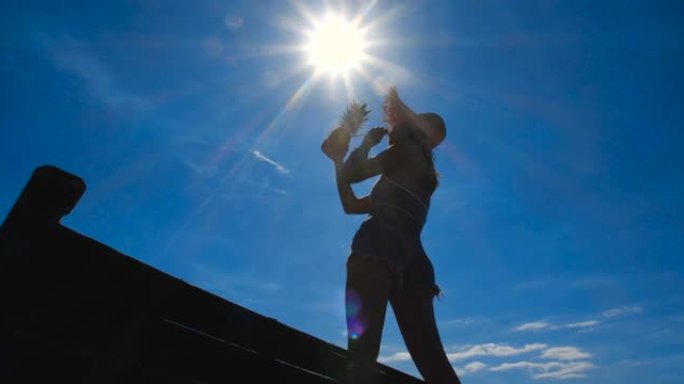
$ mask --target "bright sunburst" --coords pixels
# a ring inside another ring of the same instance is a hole
[[[352,69],[359,69],[361,63],[366,58],[365,47],[367,43],[362,29],[353,22],[347,21],[342,16],[328,15],[322,20],[315,22],[314,29],[308,33],[309,40],[305,47],[308,57],[309,64],[314,66],[317,72],[346,75]]]
[[[246,57],[278,56],[295,54],[301,58],[297,65],[289,67],[285,66],[270,70],[264,74],[264,84],[270,89],[277,87],[296,77],[304,79],[292,93],[281,109],[268,124],[257,140],[260,141],[276,129],[284,116],[291,113],[309,97],[311,91],[326,79],[330,91],[329,98],[345,97],[349,102],[358,98],[355,87],[363,87],[364,91],[372,90],[377,94],[383,94],[391,84],[395,84],[408,76],[408,70],[400,65],[381,59],[377,50],[402,44],[383,33],[382,26],[396,19],[405,9],[401,5],[389,7],[380,13],[373,11],[379,0],[364,0],[352,2],[340,1],[340,7],[326,6],[315,9],[310,8],[306,0],[290,0],[290,4],[296,13],[278,18],[278,23],[285,33],[294,32],[297,36],[289,43],[258,46],[252,52],[251,48],[244,53]]]

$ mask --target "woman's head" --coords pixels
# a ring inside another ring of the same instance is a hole
[[[427,112],[418,114],[419,125],[425,133],[432,148],[434,148],[440,144],[446,137],[446,126],[444,120],[439,114],[432,112]]]
[[[388,91],[383,106],[384,114],[384,118],[388,125],[388,131],[390,134],[390,139],[394,138],[394,142],[405,139],[416,139],[419,141],[427,140],[431,148],[434,148],[442,142],[446,136],[446,126],[442,117],[438,114],[433,112],[417,113],[407,106],[399,96],[396,87],[391,87]]]
[[[391,142],[398,142],[408,140],[421,144],[423,143],[433,149],[439,145],[446,137],[446,126],[444,120],[438,113],[431,112],[417,114],[415,119],[411,121],[407,121],[403,124],[394,127],[388,130]]]
[[[395,87],[392,87],[387,93],[383,107],[388,128],[390,144],[394,144],[402,142],[411,142],[419,145],[426,160],[429,166],[426,173],[429,188],[434,191],[438,184],[438,175],[435,169],[434,164],[433,149],[441,143],[446,137],[446,126],[444,120],[439,114],[432,112],[416,113],[401,100]]]
[[[446,137],[446,131],[444,123],[442,119],[439,115],[432,113],[419,114],[420,123],[410,124],[402,124],[394,127],[389,133],[390,144],[398,144],[402,143],[417,146],[422,154],[428,166],[425,173],[427,186],[432,192],[438,187],[438,175],[435,168],[433,149]]]

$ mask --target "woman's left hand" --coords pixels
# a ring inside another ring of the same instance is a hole
[[[347,152],[349,147],[349,141],[351,140],[351,136],[346,129],[336,128],[324,141],[321,146],[321,149],[327,157],[334,161],[339,161],[343,159]]]

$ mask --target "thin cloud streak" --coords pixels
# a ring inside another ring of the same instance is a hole
[[[546,322],[539,321],[537,322],[532,322],[523,324],[515,328],[514,327],[514,331],[535,331],[549,328],[552,326],[550,324]]]
[[[490,368],[490,371],[502,371],[514,369],[525,369],[536,372],[532,377],[534,379],[556,379],[560,380],[565,379],[582,378],[586,377],[586,371],[595,367],[592,363],[583,361],[567,363],[556,362],[540,363],[524,361],[512,363],[505,363],[495,367]]]
[[[486,368],[487,366],[486,364],[479,361],[475,361],[464,366],[463,370],[466,372],[471,373],[475,373],[482,370]]]
[[[523,354],[535,351],[546,349],[548,345],[539,343],[531,344],[527,344],[520,348],[516,348],[503,343],[487,343],[476,345],[463,347],[460,351],[447,353],[447,357],[451,362],[468,359],[474,357],[490,356],[495,357],[505,357]],[[394,362],[408,361],[412,359],[408,352],[398,352],[388,356],[382,357],[378,360],[383,363]]]
[[[286,174],[290,172],[288,169],[281,164],[273,160],[266,156],[258,150],[253,150],[253,154],[257,159],[265,162],[274,166],[278,172],[283,173],[281,174]]]
[[[466,347],[460,351],[457,352],[447,353],[448,360],[453,362],[453,361],[466,359],[478,356],[491,356],[502,357],[511,356],[528,353],[534,351],[541,350],[547,348],[546,344],[537,343],[533,344],[527,344],[520,348],[512,347],[506,344],[488,343],[487,344],[483,344]]]
[[[533,379],[566,379],[586,377],[586,371],[594,367],[592,363],[586,360],[592,358],[591,354],[573,346],[550,347],[542,343],[527,344],[519,348],[501,343],[488,343],[463,347],[457,352],[447,353],[450,362],[478,357],[491,357],[495,358],[508,357],[530,353],[536,351],[541,351],[540,355],[533,357],[534,360],[543,359],[549,359],[555,361],[528,361],[508,362],[488,368],[488,364],[479,360],[470,362],[458,370],[463,374],[473,374],[486,369],[495,372],[523,368],[529,370]],[[381,357],[378,361],[385,364],[390,363],[411,361],[411,355],[407,352],[398,352],[386,357]]]
[[[413,360],[408,352],[398,352],[389,356],[383,357],[382,356],[378,358],[378,362],[385,364],[395,362],[401,362]]]
[[[577,360],[589,358],[591,357],[591,354],[584,352],[579,349],[575,347],[563,346],[565,347],[556,347],[550,348],[546,350],[542,353],[541,358],[561,360]]]
[[[594,327],[602,323],[600,320],[591,319],[593,320],[589,320],[580,322],[568,323],[559,325],[555,325],[547,322],[542,321],[538,321],[526,323],[512,329],[514,331],[518,332],[529,331],[554,330],[563,329],[572,329],[587,328]]]
[[[563,327],[568,328],[579,328],[592,327],[597,325],[601,323],[599,320],[590,320],[588,321],[587,321],[572,323],[567,324]]]
[[[620,317],[629,314],[638,314],[643,312],[642,308],[638,306],[631,306],[629,307],[623,307],[613,308],[609,310],[603,312],[603,317],[610,318]]]
[[[586,362],[569,363],[556,371],[540,374],[534,375],[532,379],[557,379],[559,380],[570,379],[584,378],[588,376],[584,372],[594,367],[592,363]]]

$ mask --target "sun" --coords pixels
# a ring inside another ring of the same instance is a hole
[[[309,32],[309,40],[305,47],[308,57],[308,63],[314,67],[316,72],[347,76],[351,69],[359,69],[362,63],[367,56],[365,50],[367,43],[364,31],[358,24],[345,20],[342,16],[334,15],[329,15],[314,24],[314,29]]]

